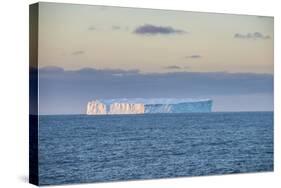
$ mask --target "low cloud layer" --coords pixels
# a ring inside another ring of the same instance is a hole
[[[164,67],[166,69],[175,69],[173,70],[177,69],[181,69],[181,67],[176,65],[173,65]]]
[[[202,56],[197,54],[195,54],[193,55],[185,56],[186,59],[197,59],[202,58]]]
[[[133,32],[136,34],[141,35],[164,35],[179,34],[183,34],[187,32],[185,31],[180,29],[176,29],[170,26],[158,26],[149,24],[145,24],[145,25],[140,26],[136,28]]]
[[[262,39],[270,39],[270,36],[269,35],[265,35],[259,32],[255,32],[253,33],[249,33],[245,34],[237,33],[234,35],[234,38],[241,39],[255,39],[253,40]]]

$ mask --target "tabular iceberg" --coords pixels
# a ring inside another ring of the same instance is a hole
[[[94,115],[117,114],[139,114],[160,113],[181,113],[204,112],[212,112],[212,99],[202,99],[198,100],[192,99],[146,99],[136,98],[138,99],[115,99],[99,100],[95,100],[88,102],[87,106],[86,115]]]

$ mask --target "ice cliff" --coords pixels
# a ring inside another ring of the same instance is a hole
[[[173,104],[149,104],[145,105],[145,113],[178,113],[205,112],[211,112],[212,105],[212,101],[211,100],[207,100],[205,101],[201,101],[185,102]]]
[[[211,112],[212,108],[212,100],[208,99],[201,99],[199,100],[191,99],[147,99],[135,98],[137,99],[115,99],[99,100],[95,100],[88,102],[87,106],[86,115],[93,115],[116,114],[134,114],[155,113],[180,113],[203,112]]]
[[[111,104],[109,109],[108,114],[143,114],[144,112],[144,104],[136,103],[133,104],[129,103],[115,103]]]
[[[87,107],[87,112],[85,112],[89,115],[102,115],[107,114],[106,105],[97,100],[95,101],[88,102]]]

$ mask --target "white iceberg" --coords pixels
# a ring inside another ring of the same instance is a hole
[[[135,98],[133,99],[115,99],[99,100],[95,100],[88,102],[86,114],[89,115],[93,115],[116,114],[136,114],[157,113],[181,113],[204,112],[212,112],[212,99],[175,99],[169,98],[149,99]]]

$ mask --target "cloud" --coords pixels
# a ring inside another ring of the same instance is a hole
[[[165,35],[178,34],[182,34],[186,33],[186,31],[178,29],[174,29],[173,27],[169,26],[157,26],[149,24],[145,24],[145,25],[140,26],[136,28],[133,32],[134,33],[140,35],[159,35],[157,34]]]
[[[181,67],[176,65],[173,65],[164,67],[166,69],[181,69]]]
[[[268,35],[265,35],[259,32],[255,32],[253,33],[249,33],[245,34],[237,33],[234,35],[234,38],[241,39],[255,39],[253,40],[262,39],[268,39],[272,38]]]
[[[137,69],[126,70],[118,69],[100,69],[88,68],[84,68],[79,70],[73,71],[71,72],[76,73],[87,75],[88,74],[107,75],[127,75],[138,74],[140,71]],[[66,72],[68,72],[67,70]]]
[[[201,55],[193,54],[195,55],[185,56],[186,59],[198,59],[203,57]]]
[[[48,67],[43,67],[39,69],[40,74],[41,73],[44,73],[51,74],[59,72],[63,72],[66,74],[72,74],[89,75],[93,74],[100,75],[108,75],[121,74],[125,75],[140,74],[140,70],[136,69],[125,70],[121,69],[100,69],[90,68],[88,67],[77,70],[66,70],[60,67],[54,66],[46,66]]]
[[[81,55],[85,53],[85,51],[80,50],[72,52],[72,55]]]

